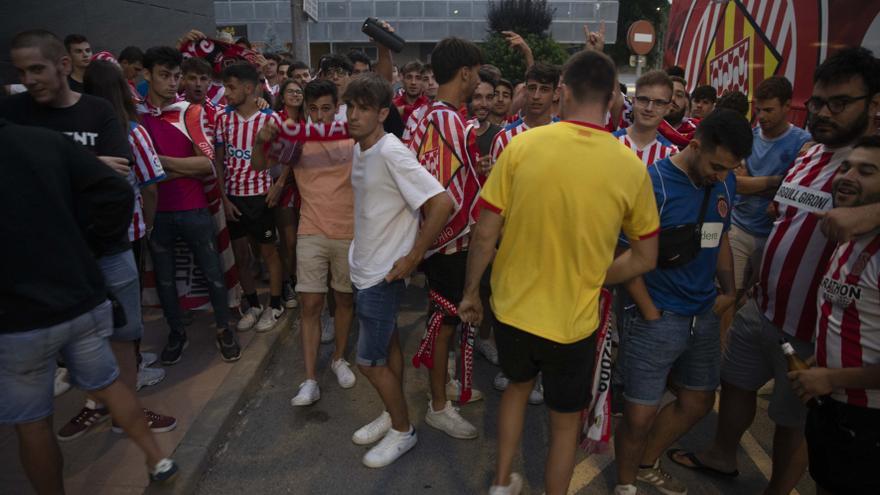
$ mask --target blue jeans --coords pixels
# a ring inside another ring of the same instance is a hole
[[[674,383],[687,390],[704,391],[714,391],[720,383],[720,319],[710,309],[701,315],[685,316],[662,310],[661,319],[647,321],[638,316],[631,318],[622,343],[624,360],[624,395],[627,401],[643,405],[658,405],[666,388],[667,378],[671,370]]]
[[[400,280],[389,283],[383,280],[378,284],[363,290],[356,290],[355,301],[356,314],[359,326],[359,334],[357,346],[357,364],[364,366],[383,366],[387,365],[389,347],[393,333],[397,328],[397,316],[405,285],[404,281]]]
[[[141,339],[143,332],[143,327],[141,311],[140,288],[139,274],[132,249],[121,253],[105,256],[98,259],[97,263],[103,274],[106,286],[123,308],[126,316],[126,325],[114,329],[111,340],[118,342],[131,342]]]
[[[184,326],[178,296],[175,275],[175,242],[179,236],[194,254],[196,262],[208,283],[208,289],[216,324],[218,329],[227,328],[230,319],[227,290],[216,243],[216,231],[211,214],[207,208],[193,210],[156,213],[153,232],[149,239],[149,245],[154,264],[158,297],[171,332],[184,333]]]
[[[107,301],[73,319],[48,327],[22,332],[0,333],[0,411],[0,424],[18,424],[36,421],[52,415],[53,409],[53,389],[58,352],[62,355],[70,374],[72,384],[85,391],[100,390],[112,384],[118,377],[119,371],[108,340],[113,331],[111,304]]]

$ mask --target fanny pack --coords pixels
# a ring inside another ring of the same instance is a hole
[[[705,190],[699,216],[696,224],[688,224],[662,229],[659,235],[659,242],[657,267],[665,269],[679,267],[688,263],[697,257],[701,248],[701,232],[712,188],[708,185]]]

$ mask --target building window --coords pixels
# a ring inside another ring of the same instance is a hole
[[[326,11],[325,14],[327,18],[348,18],[348,2],[326,2],[325,7]]]
[[[397,2],[393,1],[376,1],[375,4],[375,13],[378,18],[383,19],[388,19],[392,18],[397,17]]]

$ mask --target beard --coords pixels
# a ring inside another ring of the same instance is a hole
[[[816,115],[811,116],[809,124],[809,128],[812,136],[816,141],[832,148],[846,145],[851,143],[864,134],[868,127],[870,118],[866,106],[866,110],[860,114],[858,118],[849,126],[843,127],[827,118]],[[820,125],[824,125],[830,127],[831,131],[817,131],[815,128]]]
[[[678,123],[682,121],[684,117],[685,113],[685,107],[676,112],[671,112],[666,116],[666,120],[671,123],[673,122]]]

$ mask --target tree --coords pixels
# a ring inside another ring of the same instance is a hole
[[[530,34],[542,35],[548,31],[552,22],[555,9],[548,7],[546,0],[502,0],[500,1],[490,1],[488,6],[487,17],[490,30],[494,32],[513,31],[523,36]]]
[[[512,81],[521,81],[527,68],[522,54],[510,48],[501,31],[512,31],[522,36],[531,49],[535,59],[554,64],[563,64],[568,57],[567,51],[549,36],[548,32],[556,10],[547,6],[546,0],[501,0],[499,1],[490,1],[487,13],[489,32],[483,48],[488,62],[498,67],[504,77]]]
[[[627,0],[618,2],[619,8],[617,38],[615,44],[606,46],[606,51],[615,61],[619,66],[628,65],[631,53],[627,45],[627,32],[631,24],[638,20],[646,20],[652,23],[655,29],[657,38],[654,49],[649,53],[647,63],[649,67],[658,65],[662,57],[663,34],[666,28],[670,4],[669,0]]]
[[[491,33],[482,47],[488,63],[496,66],[501,70],[503,77],[511,81],[522,81],[527,68],[523,56],[518,52],[510,48],[504,37],[499,33]],[[561,45],[548,36],[541,36],[533,34],[524,34],[523,37],[531,48],[535,60],[558,65],[562,65],[567,59],[569,54]]]

